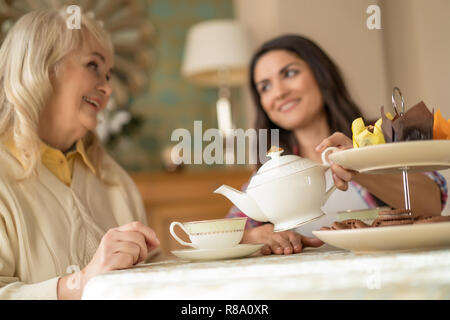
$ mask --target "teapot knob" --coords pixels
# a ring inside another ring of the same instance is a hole
[[[275,157],[279,157],[284,151],[285,150],[281,148],[276,146],[272,146],[268,151],[266,155],[269,157],[271,157],[273,159]]]

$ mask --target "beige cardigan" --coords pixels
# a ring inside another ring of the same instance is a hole
[[[21,165],[6,149],[0,148],[0,299],[57,299],[57,283],[59,277],[71,272],[78,267],[82,269],[89,263],[96,251],[102,237],[107,230],[134,221],[140,221],[146,224],[146,216],[141,197],[135,185],[127,173],[108,156],[103,160],[108,169],[108,177],[120,182],[114,185],[108,185],[98,179],[78,157],[74,163],[73,178],[69,188],[40,163],[38,167],[39,178],[18,183],[13,175],[23,170]]]

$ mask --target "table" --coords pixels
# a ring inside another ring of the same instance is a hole
[[[306,248],[301,254],[287,255],[253,256],[241,259],[203,262],[189,262],[178,260],[169,260],[140,265],[130,269],[115,271],[95,277],[89,281],[84,290],[83,299],[168,299],[173,300],[186,299],[190,300],[241,299],[425,299],[450,299],[450,249],[403,253],[383,253],[367,255],[357,255],[351,252],[325,245],[319,248]]]

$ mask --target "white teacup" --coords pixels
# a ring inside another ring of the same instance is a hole
[[[180,244],[193,247],[199,249],[217,249],[234,247],[241,241],[245,227],[247,217],[243,218],[233,218],[187,222],[183,223],[177,222],[172,222],[170,226],[170,232],[172,235]],[[189,236],[191,243],[184,241],[177,236],[173,228],[178,225]]]

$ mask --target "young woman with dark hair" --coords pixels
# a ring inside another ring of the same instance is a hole
[[[316,81],[322,96],[323,102],[323,110],[326,116],[327,124],[331,132],[341,132],[350,137],[351,137],[351,125],[353,120],[363,115],[357,106],[351,99],[337,67],[329,57],[324,53],[322,49],[309,39],[295,35],[286,35],[272,40],[263,45],[256,53],[253,57],[250,66],[250,86],[253,99],[256,106],[257,115],[256,122],[256,129],[280,129],[280,143],[285,151],[285,153],[292,153],[298,145],[292,130],[285,128],[281,125],[275,124],[264,110],[261,100],[261,95],[264,95],[267,90],[267,82],[261,82],[258,89],[258,84],[255,78],[255,67],[259,60],[268,53],[272,51],[284,50],[288,53],[294,54],[306,64]],[[293,76],[293,73],[299,72],[298,68],[284,70],[290,72],[286,77]]]
[[[318,45],[304,37],[296,35],[286,35],[274,39],[264,44],[253,56],[250,66],[250,86],[257,113],[255,129],[279,129],[279,137],[280,147],[284,149],[284,154],[295,154],[321,163],[320,153],[331,145],[343,149],[352,148],[351,131],[352,121],[362,115],[357,105],[353,102],[337,67]],[[311,231],[331,224],[335,219],[336,212],[343,210],[354,210],[386,205],[395,208],[403,208],[402,192],[403,188],[401,175],[377,175],[359,174],[343,168],[336,164],[332,164],[331,169],[332,174],[327,179],[329,184],[334,183],[339,190],[334,192],[323,208],[327,216],[293,230],[274,233],[272,223],[262,224],[250,219],[243,237],[242,243],[265,243],[262,253],[288,254],[300,252],[304,246],[319,246],[323,243],[318,239],[312,237]],[[429,214],[440,215],[446,200],[447,192],[445,179],[436,172],[424,174],[410,174],[409,181],[411,188],[411,206],[414,214]],[[235,207],[229,212],[228,217],[246,216]],[[263,164],[259,163],[257,169]]]

